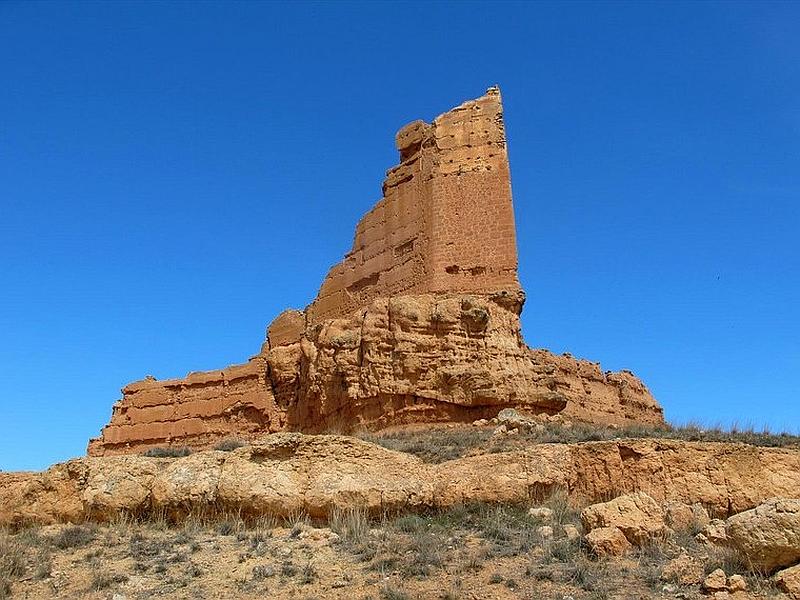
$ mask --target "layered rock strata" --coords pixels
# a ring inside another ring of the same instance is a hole
[[[796,495],[800,485],[800,452],[796,449],[761,448],[740,444],[689,442],[647,439],[571,444],[541,444],[517,451],[467,457],[438,464],[428,464],[411,455],[393,451],[351,437],[279,433],[231,452],[206,451],[175,459],[120,456],[75,459],[40,473],[0,473],[0,526],[34,522],[110,520],[122,513],[135,515],[166,514],[178,518],[190,512],[205,514],[229,510],[252,516],[265,514],[288,515],[303,512],[323,518],[334,508],[363,508],[372,512],[421,510],[469,502],[526,502],[539,500],[557,489],[566,489],[572,502],[582,505],[640,490],[659,502],[702,503],[714,516],[723,517],[750,509],[771,497]]]
[[[316,432],[425,422],[464,421],[491,417],[510,406],[536,414],[561,414],[566,418],[609,424],[662,423],[662,411],[645,386],[629,372],[603,373],[597,364],[527,348],[521,337],[519,318],[524,300],[517,277],[517,254],[503,113],[499,92],[495,87],[481,98],[466,103],[428,123],[417,121],[401,129],[396,138],[401,163],[387,172],[381,201],[358,223],[352,249],[328,274],[315,300],[304,310],[285,310],[269,327],[261,352],[245,364],[164,381],[149,378],[126,386],[109,423],[89,445],[90,456],[137,452],[153,446],[180,445],[202,448],[230,435],[251,440],[265,432],[290,431]]]
[[[278,319],[280,345],[273,344],[247,364],[215,372],[193,374],[182,380],[148,380],[127,386],[101,439],[93,440],[88,451],[93,455],[134,452],[165,444],[207,447],[221,438],[235,436],[251,439],[264,433],[288,430],[312,432],[347,431],[360,427],[376,428],[400,424],[473,420],[492,417],[509,405],[533,414],[559,414],[575,419],[607,423],[661,423],[662,412],[641,382],[629,373],[603,373],[596,364],[529,348],[521,341],[519,318],[521,297],[501,293],[492,295],[431,294],[378,299],[354,318],[329,320],[290,335],[284,323],[296,317],[288,312]]]

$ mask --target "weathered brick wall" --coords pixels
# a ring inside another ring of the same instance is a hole
[[[368,305],[376,298],[406,293],[445,291],[479,292],[505,289],[518,290],[516,240],[502,106],[499,90],[491,88],[484,97],[466,103],[436,118],[431,125],[418,120],[401,129],[395,138],[402,163],[388,171],[383,184],[383,197],[357,226],[352,249],[342,262],[332,267],[313,303],[307,309],[309,323],[345,316]]]

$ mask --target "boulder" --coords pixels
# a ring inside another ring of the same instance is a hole
[[[703,527],[709,523],[710,519],[707,511],[701,504],[697,503],[690,505],[682,502],[672,501],[666,503],[664,507],[666,524],[672,529],[676,531],[683,531],[695,528]]]
[[[778,572],[775,577],[775,580],[778,587],[793,600],[800,600],[800,564],[793,566]]]
[[[713,593],[723,591],[727,591],[727,577],[725,573],[722,569],[718,568],[710,573],[703,581],[701,586],[704,592],[709,593]]]
[[[692,509],[689,505],[682,502],[667,502],[664,507],[665,519],[666,524],[672,529],[677,531],[689,529],[692,525],[694,521],[694,517]]]
[[[507,429],[518,429],[524,431],[533,429],[540,423],[535,419],[521,414],[516,410],[512,408],[507,408],[500,411],[497,416],[498,423],[505,425]]]
[[[712,519],[703,529],[701,533],[704,535],[705,539],[714,544],[724,544],[727,540],[726,524],[725,521],[718,519]]]
[[[631,544],[621,530],[616,527],[598,527],[589,532],[585,537],[585,539],[592,553],[599,558],[620,556],[624,554],[631,548]]]
[[[744,577],[738,574],[733,574],[728,579],[728,589],[731,593],[742,592],[747,590],[747,583]]]
[[[800,499],[772,498],[755,508],[730,517],[726,523],[727,541],[742,553],[754,567],[770,573],[783,567],[788,567],[800,563]]]
[[[663,510],[653,498],[642,492],[638,492],[617,497],[611,501],[590,506],[582,511],[581,516],[586,531],[604,527],[617,527],[632,544],[640,545],[655,537],[663,536],[666,532]]]

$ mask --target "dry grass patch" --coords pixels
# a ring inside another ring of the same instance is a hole
[[[540,427],[530,431],[521,431],[517,434],[494,436],[492,428],[463,425],[454,427],[386,432],[363,432],[356,434],[359,438],[389,449],[414,455],[426,462],[436,464],[474,454],[512,451],[536,444],[551,443],[576,443],[592,441],[610,441],[624,439],[660,439],[705,442],[743,443],[761,447],[800,447],[800,436],[787,433],[775,433],[765,428],[759,431],[751,427],[745,428],[734,426],[729,429],[688,424],[679,426],[632,426],[615,428],[581,423],[566,425],[556,422],[544,422]]]

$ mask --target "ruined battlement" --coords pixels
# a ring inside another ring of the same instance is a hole
[[[383,197],[357,224],[352,248],[342,261],[331,268],[316,298],[306,310],[310,323],[347,316],[382,296],[447,291],[482,292],[519,289],[514,218],[501,96],[498,88],[490,88],[483,97],[465,103],[439,116],[430,124],[417,120],[400,129],[395,138],[401,163],[388,170],[382,186]]]

